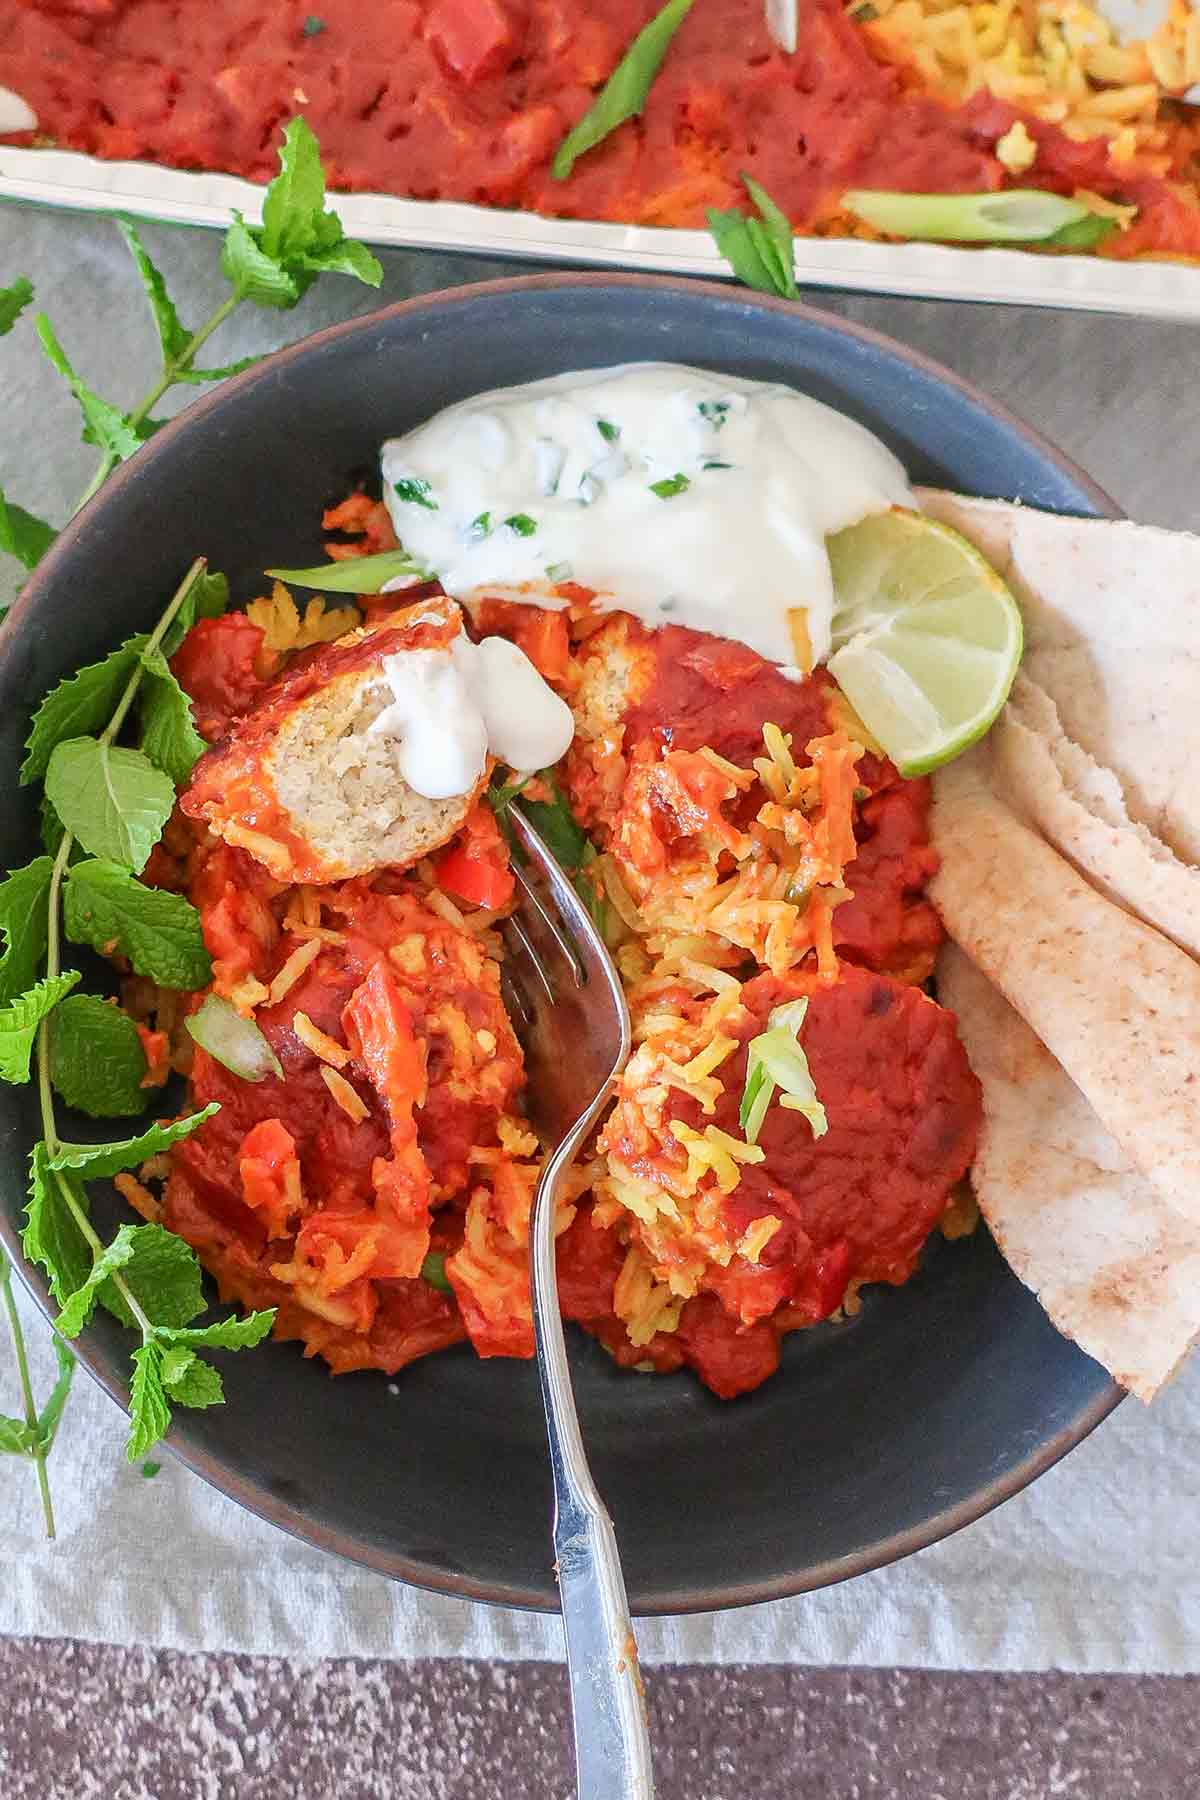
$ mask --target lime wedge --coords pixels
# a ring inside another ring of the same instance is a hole
[[[985,558],[958,532],[924,515],[895,507],[835,534],[827,542],[836,592],[830,670],[861,719],[905,776],[923,775],[960,754],[987,731],[1006,700],[1021,658],[1023,635],[1020,612],[1010,591]]]

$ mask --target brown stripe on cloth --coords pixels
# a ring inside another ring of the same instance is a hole
[[[564,1673],[554,1665],[442,1660],[408,1663],[187,1654],[38,1639],[0,1641],[0,1788],[5,1800],[434,1800],[564,1800],[572,1791]],[[661,1800],[1049,1800],[1184,1800],[1200,1791],[1200,1677],[968,1673],[686,1665],[651,1669],[646,1676]]]

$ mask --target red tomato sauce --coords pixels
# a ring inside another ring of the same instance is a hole
[[[281,123],[301,112],[318,134],[332,187],[529,209],[546,215],[703,227],[706,208],[743,205],[742,170],[758,178],[801,230],[849,231],[838,197],[850,187],[969,192],[1030,183],[1005,171],[993,149],[1019,112],[984,95],[956,108],[914,89],[916,74],[878,61],[839,0],[809,0],[801,6],[797,53],[783,56],[767,37],[761,0],[706,0],[683,21],[643,113],[582,159],[566,183],[551,178],[553,153],[657,7],[654,0],[378,0],[227,0],[20,0],[0,17],[0,78],[33,106],[42,138],[95,154],[271,178]],[[1053,126],[1026,120],[1039,146],[1036,183],[1069,192],[1079,185],[1141,207],[1134,229],[1106,239],[1101,254],[1200,254],[1200,210],[1187,187],[1193,134],[1179,124],[1168,178],[1113,170],[1103,139],[1079,145]]]
[[[274,879],[247,853],[195,830],[191,855],[182,821],[154,877],[188,891],[200,911],[217,993],[243,995],[258,984],[253,1017],[282,1064],[283,1077],[246,1082],[197,1049],[190,1080],[195,1105],[219,1101],[221,1112],[173,1150],[164,1221],[195,1245],[228,1297],[280,1309],[276,1335],[299,1340],[338,1372],[369,1367],[389,1370],[467,1337],[480,1356],[532,1354],[525,1244],[535,1165],[501,1140],[518,1125],[524,1067],[492,972],[469,935],[427,905],[425,877],[395,872],[303,890]],[[719,1228],[731,1246],[768,1214],[781,1222],[757,1257],[715,1257],[672,1328],[635,1344],[616,1301],[631,1238],[584,1194],[558,1244],[561,1306],[623,1366],[690,1370],[727,1399],[760,1385],[777,1368],[783,1335],[834,1314],[853,1282],[904,1282],[973,1154],[981,1100],[951,1017],[920,992],[942,932],[923,890],[937,863],[928,841],[929,789],[868,752],[844,773],[847,899],[832,909],[835,977],[821,980],[808,959],[783,978],[744,970],[743,1006],[715,1115],[674,1089],[668,1115],[696,1131],[711,1123],[736,1138],[749,1043],[776,1004],[802,993],[810,998],[802,1040],[830,1128],[819,1140],[801,1117],[773,1104],[758,1138],[765,1155],[719,1203]],[[844,705],[825,671],[795,682],[743,646],[673,626],[653,635],[631,622],[627,648],[643,678],[619,728],[628,779],[662,759],[724,792],[727,778],[700,753],[708,749],[746,769],[763,753],[763,723],[779,724],[801,766],[847,735]],[[261,632],[238,613],[193,627],[172,663],[209,737],[249,712],[247,740],[265,747],[275,723],[315,684],[402,646],[397,625],[298,657],[271,682],[262,675]],[[491,812],[481,806],[433,862],[440,888],[470,906],[504,906],[513,889],[507,847]],[[474,625],[525,639],[568,694],[589,641],[587,592],[578,592],[579,642],[572,648],[567,616],[493,600]],[[298,893],[320,894],[321,946],[279,1000],[266,991],[305,940],[293,911]],[[337,1071],[362,1115],[350,1117],[309,1037],[313,1030],[344,1052]],[[633,1171],[651,1171],[657,1150],[615,1136],[608,1144]],[[764,800],[757,782],[735,801],[734,838]],[[442,1256],[450,1292],[418,1274],[430,1250]],[[405,643],[436,644],[445,629],[436,620],[408,630]],[[698,797],[698,825],[674,821],[685,837],[718,816]],[[181,817],[209,779],[202,758]],[[463,1037],[487,1050],[463,1064]]]

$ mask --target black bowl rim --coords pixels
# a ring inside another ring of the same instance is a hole
[[[1080,466],[1006,406],[942,364],[883,333],[808,305],[714,282],[654,275],[597,272],[539,274],[501,278],[427,293],[329,325],[273,353],[188,406],[113,474],[94,498],[63,529],[22,590],[8,617],[17,621],[42,602],[87,522],[138,479],[155,455],[179,435],[197,429],[253,383],[272,378],[279,368],[356,334],[370,332],[395,319],[448,310],[483,297],[562,290],[607,288],[705,296],[726,306],[781,314],[898,360],[960,394],[1070,478],[1090,498],[1098,514],[1113,519],[1125,516],[1114,500]],[[1127,1396],[1111,1379],[1074,1421],[964,1501],[856,1553],[766,1581],[716,1586],[641,1600],[637,1616],[671,1616],[718,1611],[793,1597],[884,1567],[963,1529],[1017,1494],[1084,1440]],[[189,1442],[185,1414],[162,1446],[202,1479],[252,1513],[302,1541],[406,1584],[461,1599],[542,1612],[557,1610],[532,1589],[499,1584],[435,1568],[421,1560],[393,1554],[316,1523]],[[42,1277],[25,1262],[18,1233],[7,1213],[0,1208],[0,1239],[28,1292],[49,1319],[56,1311]],[[97,1385],[126,1410],[129,1389],[89,1353],[86,1333],[73,1347]],[[8,619],[0,630],[0,664],[7,655]]]

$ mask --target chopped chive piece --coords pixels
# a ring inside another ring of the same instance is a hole
[[[716,460],[708,460],[703,465],[704,470],[728,470],[735,466],[728,462]]]
[[[593,504],[599,496],[601,489],[601,483],[589,472],[585,472],[580,478],[578,486],[578,495],[581,503],[586,506]]]
[[[518,513],[508,517],[504,520],[505,525],[521,537],[526,538],[534,534],[537,529],[537,522],[526,513]]]
[[[419,478],[401,478],[394,483],[394,489],[400,499],[405,502],[419,505],[429,510],[438,510],[436,501],[431,498],[431,487],[429,483]]]
[[[554,582],[561,582],[571,579],[571,565],[566,562],[557,562],[548,566],[546,572],[549,579]]]
[[[479,542],[486,538],[492,532],[492,521],[490,511],[485,511],[478,515],[471,523],[467,530],[466,536],[469,542]]]
[[[304,21],[302,29],[303,36],[307,38],[315,37],[326,30],[326,24],[324,20],[314,15],[308,15]]]
[[[148,1459],[141,1464],[141,1473],[144,1479],[153,1479],[160,1471],[162,1466],[160,1462]]]
[[[654,493],[661,499],[666,500],[677,496],[687,491],[691,484],[688,478],[683,474],[678,472],[673,476],[650,484],[650,491]]]
[[[596,423],[598,431],[603,439],[610,444],[616,442],[620,437],[620,428],[607,419],[597,419]]]
[[[723,427],[730,409],[729,401],[708,400],[698,403],[698,413],[717,431]]]

